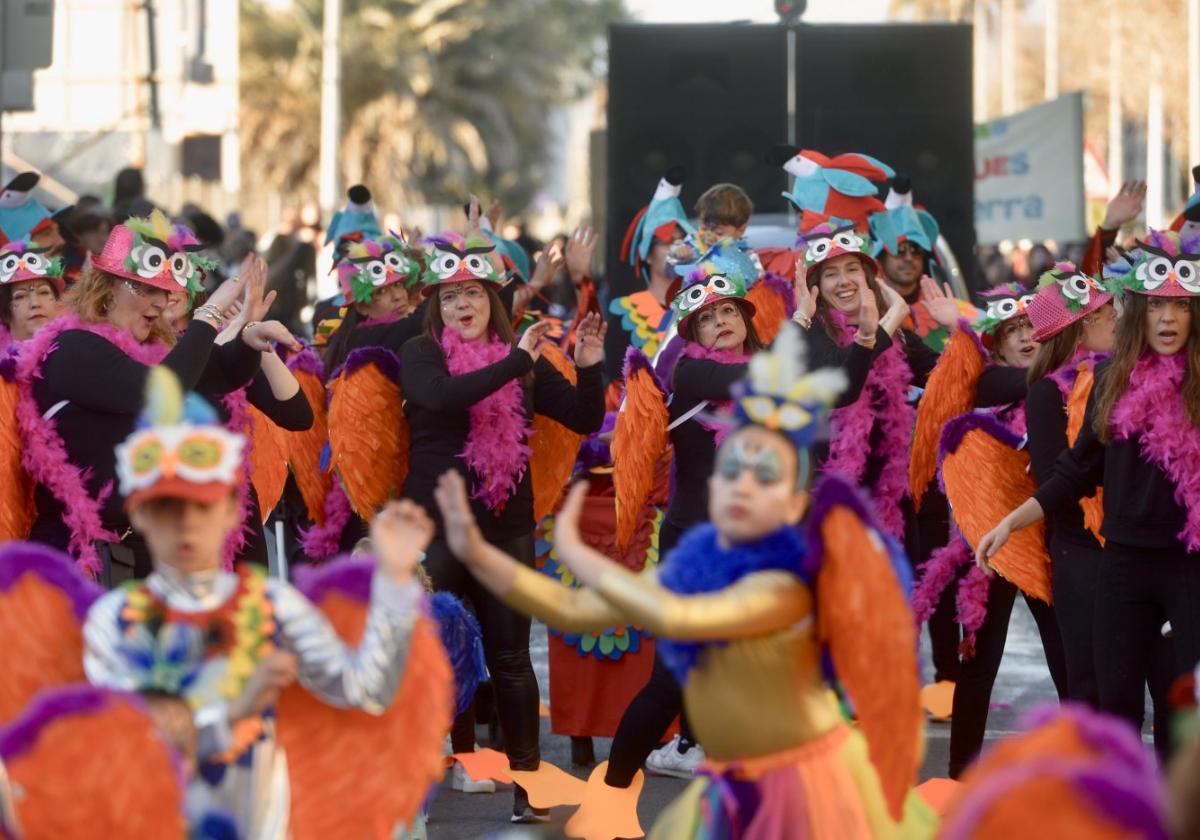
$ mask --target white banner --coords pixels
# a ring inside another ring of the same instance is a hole
[[[1070,241],[1086,240],[1085,209],[1082,93],[1076,92],[976,127],[975,152],[975,215],[977,240],[981,245],[1020,239]]]

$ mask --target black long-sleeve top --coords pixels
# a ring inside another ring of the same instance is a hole
[[[1056,461],[1069,447],[1067,435],[1067,414],[1061,391],[1056,383],[1050,377],[1045,377],[1029,386],[1025,407],[1027,430],[1027,445],[1034,477],[1039,486],[1045,485],[1053,477]],[[1099,543],[1091,532],[1085,527],[1082,509],[1076,504],[1067,506],[1053,513],[1046,512],[1047,527],[1056,538],[1091,549],[1099,549]]]
[[[150,368],[126,355],[122,350],[99,335],[83,330],[67,330],[57,337],[56,346],[43,363],[42,376],[32,387],[37,407],[43,414],[62,401],[67,403],[52,417],[72,464],[84,469],[86,491],[95,499],[110,484],[112,488],[101,513],[103,526],[120,534],[129,524],[116,488],[114,448],[132,432],[145,400],[145,387]],[[194,319],[161,364],[175,373],[184,389],[213,395],[227,393],[245,384],[259,368],[259,353],[238,340],[214,349],[215,329],[204,321]],[[38,486],[35,491],[37,515],[30,538],[65,550],[69,544],[69,530],[62,520],[63,506],[45,487]]]
[[[432,337],[426,335],[404,344],[401,359],[401,384],[405,397],[405,412],[410,428],[411,442],[409,472],[401,495],[423,506],[435,522],[439,536],[443,526],[433,494],[439,476],[450,468],[459,471],[472,489],[476,480],[460,453],[464,450],[470,430],[469,408],[511,381],[533,372],[533,384],[524,387],[524,409],[528,420],[536,413],[545,415],[578,433],[587,435],[601,428],[604,415],[604,398],[600,364],[578,369],[577,386],[573,386],[547,360],[540,358],[535,364],[528,353],[515,347],[504,359],[468,374],[450,375],[442,350]],[[513,539],[530,533],[534,527],[531,482],[528,469],[511,497],[499,512],[490,511],[481,501],[472,499],[472,509],[483,535],[494,542]]]
[[[299,389],[292,397],[282,400],[276,397],[265,374],[261,370],[255,374],[246,388],[246,395],[248,403],[258,409],[276,425],[287,431],[305,431],[312,427],[314,419],[312,408],[303,390]],[[219,400],[222,395],[201,393],[214,403],[223,423],[229,421],[229,410]]]
[[[708,480],[713,471],[716,448],[714,433],[694,416],[671,430],[670,437],[674,450],[672,493],[665,518],[681,530],[708,519]],[[730,364],[707,359],[682,356],[675,365],[671,384],[672,398],[669,409],[670,422],[674,421],[700,403],[730,400],[732,385],[744,377],[748,366],[745,362]]]
[[[1164,549],[1187,554],[1186,544],[1177,537],[1186,524],[1186,510],[1175,501],[1176,485],[1159,467],[1144,458],[1139,436],[1103,444],[1094,432],[1095,400],[1109,364],[1103,363],[1096,368],[1096,384],[1089,398],[1081,431],[1073,447],[1063,451],[1055,461],[1052,475],[1043,482],[1034,496],[1047,515],[1061,516],[1102,485],[1104,489],[1104,520],[1101,531],[1106,540],[1136,548]]]

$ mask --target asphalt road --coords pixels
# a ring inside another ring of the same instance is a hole
[[[1014,610],[1003,664],[996,682],[986,736],[988,743],[1015,731],[1020,715],[1039,703],[1056,698],[1044,660],[1035,624],[1020,598]],[[500,787],[494,795],[464,794],[450,790],[448,783],[443,785],[432,805],[428,827],[428,840],[468,840],[474,838],[562,838],[561,827],[573,809],[555,809],[551,825],[534,827],[510,826],[511,788]],[[648,775],[639,806],[639,818],[647,831],[660,811],[686,786],[685,781]],[[927,747],[920,780],[946,775],[949,740],[949,725],[932,723],[927,726]],[[543,718],[541,743],[544,759],[585,779],[589,768],[570,766],[570,739],[551,733],[548,719]],[[545,627],[535,622],[532,641],[533,656],[544,701],[548,687]],[[611,741],[607,739],[594,739],[597,760],[606,759]],[[924,667],[931,678],[926,638],[922,640]],[[480,744],[485,745],[485,729],[480,728]]]

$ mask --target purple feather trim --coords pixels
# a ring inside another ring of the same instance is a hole
[[[947,544],[933,551],[927,561],[922,565],[920,574],[911,599],[914,615],[919,624],[928,620],[935,610],[944,591],[955,581],[960,569],[969,564],[972,558],[968,547],[962,539],[956,536]]]
[[[669,391],[656,373],[650,361],[640,349],[630,346],[626,351],[623,369],[623,378],[627,383],[632,376],[640,370],[646,370],[652,377],[653,381],[664,395]]]
[[[309,529],[301,531],[301,546],[306,555],[315,560],[325,561],[337,554],[343,532],[353,513],[351,506],[339,479],[335,475],[331,488],[324,501],[325,521],[323,525],[315,525]]]
[[[15,353],[6,353],[0,360],[0,377],[8,382],[15,382],[17,373],[17,358]]]
[[[350,352],[345,362],[335,370],[329,380],[333,380],[343,373],[350,375],[369,364],[375,364],[386,378],[399,382],[400,360],[394,352],[383,347],[373,346],[357,349]]]
[[[66,554],[36,543],[13,541],[0,548],[0,592],[7,592],[27,573],[36,574],[48,584],[61,591],[70,599],[75,616],[82,622],[86,617],[88,610],[103,590],[80,574],[72,560]]]
[[[296,588],[311,601],[315,604],[319,604],[329,595],[335,593],[344,595],[364,603],[370,600],[371,582],[376,562],[372,559],[353,559],[345,557],[317,567],[296,567],[294,576]]]
[[[1051,380],[1055,382],[1065,403],[1074,387],[1083,366],[1094,372],[1096,365],[1110,357],[1108,353],[1091,352],[1080,347],[1069,361],[1048,375]]]
[[[786,277],[774,272],[765,272],[763,276],[759,279],[757,284],[765,285],[784,300],[786,315],[790,318],[795,314],[795,297],[792,283]]]
[[[1132,728],[1124,719],[1096,711],[1081,703],[1069,702],[1061,704],[1046,702],[1031,709],[1022,716],[1018,724],[1022,730],[1030,730],[1057,717],[1067,717],[1074,723],[1085,740],[1096,749],[1117,758],[1136,773],[1154,775],[1157,771],[1157,764],[1153,754],[1148,750]]]
[[[978,430],[987,433],[1003,444],[1016,449],[1021,445],[1023,440],[992,414],[971,412],[959,416],[950,421],[944,426],[939,443],[939,466],[947,455],[956,453],[968,433]]]
[[[324,373],[322,361],[311,348],[305,347],[301,352],[293,354],[287,361],[288,370],[314,375],[323,378]]]
[[[107,707],[113,699],[120,697],[137,704],[143,702],[135,695],[81,683],[68,686],[40,691],[18,717],[0,731],[0,756],[4,761],[11,762],[30,750],[35,746],[43,728],[63,716],[97,712]]]
[[[982,358],[986,360],[990,358],[990,354],[979,335],[973,327],[971,321],[965,318],[959,318],[957,324],[957,330],[965,335],[970,337],[976,347]]]

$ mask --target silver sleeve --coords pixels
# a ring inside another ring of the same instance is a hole
[[[273,580],[270,584],[283,648],[292,651],[299,659],[299,680],[306,689],[331,705],[358,708],[373,714],[382,714],[390,704],[404,669],[413,626],[423,590],[416,581],[400,584],[378,571],[372,577],[370,602],[363,635],[357,649],[347,646],[321,611],[289,584]]]

